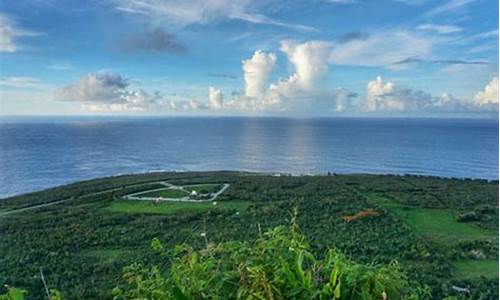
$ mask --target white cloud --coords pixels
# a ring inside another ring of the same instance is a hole
[[[471,107],[470,103],[454,97],[448,93],[444,93],[439,97],[434,97],[430,94],[419,90],[413,90],[409,88],[401,87],[390,81],[385,82],[379,75],[375,80],[369,82],[367,86],[366,100],[361,108],[368,112],[451,112],[466,111]]]
[[[331,44],[323,41],[313,41],[302,43],[286,40],[281,42],[281,50],[288,55],[290,61],[294,66],[296,72],[286,80],[279,83],[276,87],[279,89],[280,85],[287,86],[293,85],[295,88],[303,90],[311,90],[315,88],[320,78],[326,74],[328,70],[328,59],[331,49]]]
[[[484,89],[476,94],[474,98],[474,103],[479,106],[481,107],[490,106],[495,106],[498,110],[499,96],[499,81],[498,77],[494,77],[485,87]]]
[[[493,30],[487,31],[486,32],[482,32],[473,36],[473,37],[483,39],[494,37],[494,38],[498,38],[499,32],[498,28]]]
[[[209,88],[208,97],[208,106],[210,109],[217,110],[221,110],[223,107],[223,98],[221,90],[210,86]]]
[[[451,25],[441,25],[429,23],[425,23],[427,24],[422,24],[416,27],[418,30],[435,32],[441,34],[448,34],[460,32],[463,30],[462,28],[457,26]]]
[[[410,57],[426,57],[430,56],[432,48],[436,41],[431,38],[422,36],[403,30],[392,30],[376,33],[368,36],[362,39],[353,39],[346,42],[334,45],[333,50],[330,56],[330,62],[337,64],[348,65],[371,66],[390,66],[397,62],[402,61]]]
[[[55,93],[55,100],[67,102],[77,102],[81,104],[82,110],[97,112],[144,112],[189,111],[197,111],[206,110],[215,111],[223,109],[222,91],[209,86],[208,102],[202,103],[194,99],[186,100],[179,100],[175,101],[167,99],[158,92],[150,93],[142,89],[131,89],[129,81],[118,74],[106,72],[96,72],[98,73],[88,74],[77,82],[58,89]]]
[[[121,112],[130,111],[144,111],[158,106],[161,97],[158,93],[150,94],[143,90],[130,90],[128,81],[118,74],[102,72],[92,74],[88,74],[76,83],[64,87],[59,89],[55,92],[55,99],[59,101],[80,102],[84,110],[97,111]]]
[[[48,65],[47,68],[54,70],[59,70],[63,71],[70,70],[72,69],[72,65],[68,63],[62,62],[58,62],[60,63],[53,63]]]
[[[242,61],[242,66],[244,74],[245,86],[245,96],[259,98],[263,96],[266,90],[266,86],[270,75],[276,63],[276,55],[272,53],[266,53],[259,50],[254,53],[252,58]]]
[[[40,33],[23,29],[19,27],[13,19],[4,14],[0,13],[0,52],[15,52],[23,49],[24,48],[15,42],[16,38],[26,36],[28,37],[33,36],[38,36],[42,34]]]
[[[326,95],[331,98],[331,106],[333,107],[334,94],[326,92],[320,84],[328,72],[328,59],[332,44],[322,41],[312,41],[301,43],[289,40],[281,41],[280,50],[286,54],[289,61],[294,67],[294,72],[288,78],[282,79],[266,88],[267,80],[276,62],[276,55],[259,51],[255,52],[252,58],[243,61],[243,69],[245,76],[245,95],[228,102],[228,107],[241,110],[266,111],[290,111],[302,109],[307,106],[313,107],[323,101]]]
[[[193,99],[185,101],[170,101],[162,102],[161,107],[161,108],[165,110],[182,111],[195,111],[205,109],[207,108],[207,106]]]
[[[357,94],[349,91],[343,88],[338,88],[334,90],[335,111],[338,112],[342,112],[350,110],[354,108],[354,106],[353,99],[357,97]]]
[[[206,24],[225,19],[235,19],[256,24],[261,24],[277,26],[300,31],[317,31],[315,28],[299,24],[288,23],[273,19],[264,15],[257,13],[256,2],[249,0],[185,0],[181,1],[173,0],[112,0],[117,4],[117,9],[129,13],[147,16],[149,18],[152,16],[172,26],[185,26],[193,24]]]
[[[430,108],[431,111],[452,112],[461,112],[474,111],[476,110],[470,102],[465,100],[454,97],[451,93],[444,93],[439,97],[435,98]]]
[[[46,86],[39,79],[31,77],[8,77],[0,79],[0,85],[2,86],[16,88],[40,88]]]
[[[427,112],[431,113],[444,112],[486,112],[498,110],[498,78],[494,78],[485,88],[485,89],[477,94],[474,100],[470,99],[466,100],[455,97],[449,93],[444,93],[438,97],[432,96],[431,94],[418,90],[414,90],[405,87],[401,87],[390,81],[385,82],[380,76],[374,80],[369,82],[367,86],[366,101],[359,107],[366,112]]]
[[[478,1],[476,0],[451,0],[443,4],[442,4],[438,6],[426,13],[427,16],[432,16],[440,14],[447,13],[460,9],[469,4]]]
[[[239,12],[234,12],[229,18],[245,21],[256,24],[272,25],[298,31],[307,32],[319,32],[319,30],[313,27],[300,24],[296,24],[279,21],[268,17],[264,15],[252,13],[254,14]]]
[[[369,82],[367,86],[366,104],[365,107],[366,110],[371,112],[373,111],[388,110],[405,111],[405,105],[404,100],[396,96],[396,90],[395,85],[391,82],[384,82],[381,76],[379,76],[374,80]]]
[[[59,100],[65,101],[88,102],[125,103],[124,95],[127,93],[126,89],[129,84],[125,79],[118,74],[101,72],[94,74],[88,74],[79,81],[77,83],[66,86],[62,88],[57,92],[56,97]]]

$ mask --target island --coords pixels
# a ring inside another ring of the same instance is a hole
[[[317,175],[299,175],[220,171],[216,172],[163,172],[117,176],[84,181],[0,200],[0,295],[13,288],[25,290],[30,299],[47,299],[47,293],[56,293],[66,299],[124,299],[138,291],[138,274],[148,270],[143,283],[152,283],[151,278],[168,280],[171,268],[177,266],[176,272],[181,272],[183,259],[198,257],[197,266],[209,266],[208,261],[222,268],[219,259],[242,258],[236,253],[247,253],[248,259],[259,257],[254,250],[277,246],[274,241],[290,236],[291,243],[282,251],[292,251],[298,261],[290,274],[303,274],[302,282],[295,290],[282,294],[282,299],[305,299],[307,284],[315,285],[321,276],[314,270],[332,269],[331,261],[342,258],[345,273],[348,265],[353,270],[403,278],[420,299],[498,299],[498,180],[461,179],[406,175],[333,174]],[[342,300],[342,285],[347,286],[347,275],[333,279],[335,284],[322,286]],[[180,300],[189,292],[180,285],[172,293]],[[204,288],[209,293],[210,285],[217,286],[215,279]],[[379,299],[391,299],[384,290]],[[395,267],[398,273],[382,273]],[[376,266],[386,266],[381,269],[369,269]],[[208,255],[213,261],[202,260]],[[231,286],[220,285],[230,290]]]

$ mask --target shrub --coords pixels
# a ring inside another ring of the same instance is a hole
[[[418,299],[420,289],[411,287],[405,276],[400,272],[396,261],[385,266],[356,264],[334,249],[330,249],[323,260],[316,258],[305,238],[299,231],[298,227],[293,224],[289,227],[280,226],[268,231],[253,242],[229,242],[217,244],[208,244],[206,249],[197,250],[185,245],[176,247],[171,258],[171,264],[167,273],[163,275],[158,267],[148,267],[136,263],[125,268],[123,273],[124,285],[113,290],[116,299],[301,299]],[[159,249],[158,241],[154,241],[155,249]]]

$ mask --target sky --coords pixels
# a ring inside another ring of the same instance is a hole
[[[77,1],[63,0],[0,0],[0,115],[79,115],[83,114],[184,115],[251,115],[306,116],[498,116],[498,0],[295,0],[98,0]]]

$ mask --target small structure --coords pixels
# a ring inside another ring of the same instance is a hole
[[[189,196],[191,199],[196,199],[198,197],[198,193],[194,190],[192,190]]]

